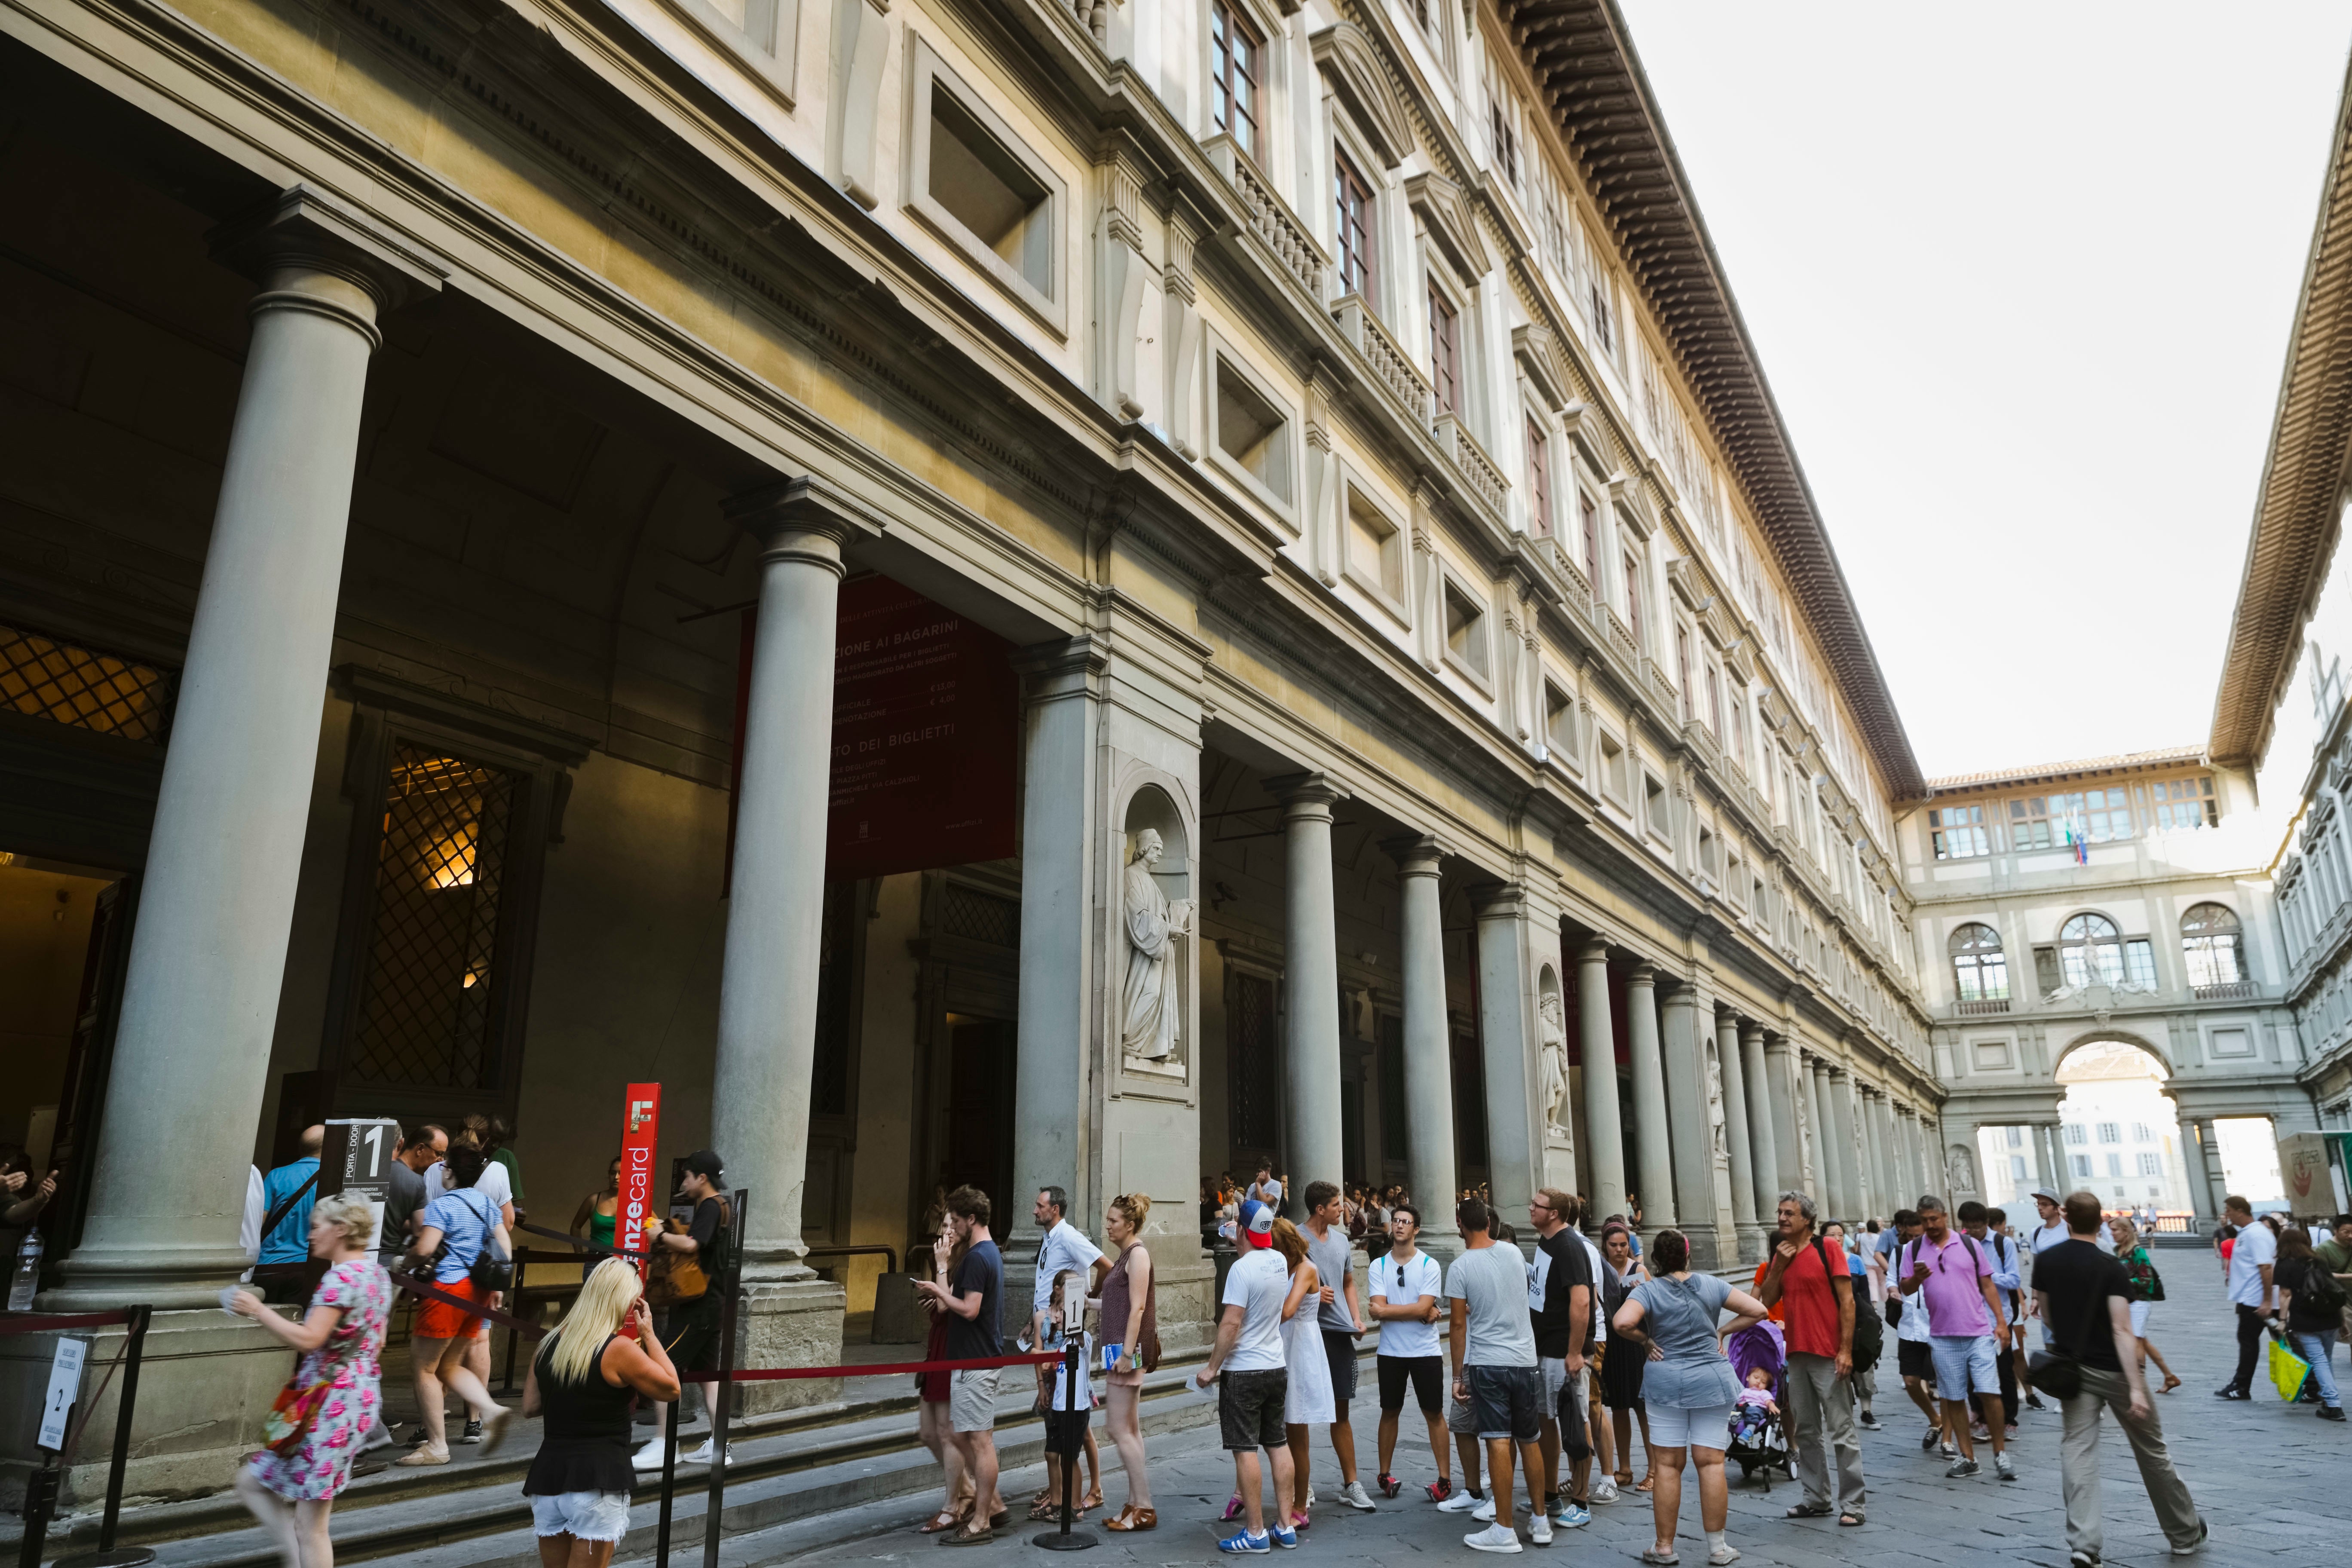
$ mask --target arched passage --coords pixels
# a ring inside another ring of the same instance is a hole
[[[2060,1102],[2060,1160],[2064,1190],[2092,1190],[2108,1210],[2130,1210],[2175,1228],[2187,1228],[2197,1209],[2203,1153],[2194,1136],[2183,1129],[2166,1085],[2172,1074],[2158,1050],[2138,1037],[2114,1035],[2082,1040],[2065,1049],[2054,1075],[2065,1091]]]

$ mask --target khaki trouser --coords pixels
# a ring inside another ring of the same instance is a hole
[[[1834,1451],[1838,1473],[1838,1506],[1859,1516],[1866,1500],[1852,1391],[1836,1375],[1834,1359],[1809,1353],[1792,1353],[1787,1359],[1786,1371],[1790,1397],[1790,1436],[1807,1503],[1823,1507],[1830,1503],[1829,1453]]]
[[[2172,1546],[2188,1546],[2199,1539],[2200,1519],[2189,1491],[2172,1464],[2153,1405],[2144,1420],[2130,1416],[2129,1385],[2123,1373],[2082,1366],[2080,1393],[2063,1401],[2062,1476],[2068,1548],[2099,1552],[2103,1548],[2102,1486],[2097,1450],[2101,1411],[2113,1410],[2131,1447],[2161,1528]]]

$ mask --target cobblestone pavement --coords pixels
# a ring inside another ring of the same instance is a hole
[[[2303,1568],[2352,1564],[2352,1427],[2317,1421],[2307,1407],[2285,1407],[2264,1384],[2252,1403],[2225,1403],[2211,1396],[2235,1363],[2231,1321],[2207,1258],[2182,1250],[2158,1256],[2173,1299],[2156,1309],[2152,1335],[2186,1385],[2156,1404],[2177,1463],[2214,1532],[2199,1563]],[[1728,1537],[1747,1565],[1849,1564],[1876,1567],[2066,1563],[2057,1459],[2058,1415],[2027,1411],[2013,1449],[2022,1479],[2005,1485],[1991,1475],[1947,1482],[1941,1462],[1918,1448],[1924,1424],[1895,1379],[1890,1335],[1876,1409],[1886,1430],[1864,1436],[1870,1520],[1859,1530],[1780,1517],[1802,1492],[1785,1479],[1733,1486]],[[1459,1543],[1472,1522],[1414,1498],[1434,1471],[1424,1439],[1401,1444],[1398,1472],[1408,1491],[1369,1515],[1334,1505],[1338,1467],[1318,1430],[1316,1519],[1286,1564],[1444,1554],[1467,1563],[1476,1557]],[[1158,1565],[1217,1561],[1215,1517],[1230,1491],[1233,1470],[1211,1425],[1160,1440],[1152,1455],[1159,1529],[1139,1537],[1095,1532],[1101,1544],[1078,1557],[1088,1563]],[[727,1542],[727,1563],[932,1563],[941,1548],[911,1530],[938,1502],[932,1496],[832,1515]],[[2125,1443],[2111,1421],[2102,1436],[2108,1563],[2134,1565],[2171,1561]],[[1554,1555],[1632,1562],[1653,1541],[1648,1498],[1627,1493],[1580,1531],[1559,1532]],[[1040,1527],[1029,1524],[953,1555],[961,1568],[1043,1557],[1030,1542]],[[1706,1563],[1694,1484],[1686,1486],[1677,1549],[1685,1564]],[[1043,1480],[1036,1468],[1006,1479],[1005,1495],[1026,1499]],[[1363,1476],[1373,1474],[1372,1421],[1358,1426]],[[1125,1491],[1106,1443],[1106,1489],[1115,1509]]]

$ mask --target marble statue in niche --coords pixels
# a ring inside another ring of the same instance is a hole
[[[1540,1033],[1541,1091],[1547,1131],[1570,1132],[1570,1085],[1561,1000],[1556,990],[1547,989],[1539,995],[1538,1007]]]
[[[1720,1062],[1717,1048],[1710,1044],[1706,1050],[1706,1068],[1708,1101],[1707,1106],[1714,1157],[1717,1164],[1728,1166],[1727,1135]]]
[[[1128,963],[1122,994],[1122,1043],[1125,1053],[1142,1061],[1165,1064],[1178,1060],[1181,1039],[1181,977],[1178,938],[1192,932],[1192,901],[1167,900],[1153,873],[1166,854],[1159,832],[1147,827],[1138,835],[1134,854],[1124,872],[1124,926],[1128,945]]]
[[[1955,1204],[1964,1195],[1973,1195],[1977,1190],[1973,1159],[1966,1148],[1957,1143],[1948,1148],[1946,1169],[1949,1197]]]

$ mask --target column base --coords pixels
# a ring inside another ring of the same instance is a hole
[[[235,1247],[165,1245],[111,1247],[84,1244],[60,1264],[60,1284],[38,1296],[37,1310],[51,1312],[104,1311],[142,1302],[160,1311],[218,1309],[218,1293],[252,1266],[251,1258]]]
[[[1150,1237],[1145,1244],[1152,1249],[1157,1325],[1164,1356],[1205,1350],[1213,1341],[1219,1310],[1215,1259],[1213,1254],[1193,1247],[1189,1256],[1172,1257],[1154,1244],[1178,1238]]]
[[[1737,1230],[1740,1264],[1749,1268],[1764,1259],[1777,1241],[1777,1226],[1759,1224],[1738,1226]]]
[[[227,1318],[215,1302],[203,1310],[157,1311],[146,1334],[124,1490],[125,1501],[165,1501],[218,1491],[230,1484],[239,1465],[260,1446],[263,1422],[289,1372],[291,1357],[284,1344],[247,1320]],[[8,1412],[0,1443],[0,1509],[20,1510],[26,1475],[43,1461],[34,1442],[58,1334],[30,1334],[0,1338],[0,1412]],[[112,1451],[122,1378],[120,1371],[95,1405],[63,1471],[63,1503],[82,1510],[102,1504]],[[123,1344],[126,1329],[111,1326],[85,1332],[92,1342],[84,1379],[85,1394],[94,1394]]]
[[[1684,1234],[1690,1247],[1690,1267],[1696,1271],[1709,1272],[1735,1267],[1738,1260],[1729,1255],[1733,1249],[1715,1226],[1685,1230]]]
[[[746,1282],[737,1332],[736,1363],[739,1368],[840,1365],[847,1293],[840,1285],[814,1278]],[[730,1405],[731,1414],[751,1416],[798,1406],[839,1401],[844,1395],[844,1379],[822,1378],[736,1384]]]

